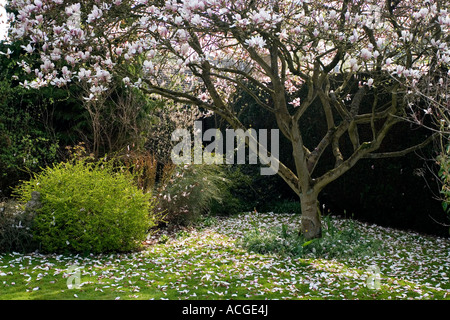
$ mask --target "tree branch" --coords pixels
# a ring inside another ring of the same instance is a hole
[[[378,153],[371,153],[367,154],[362,158],[369,159],[380,159],[384,158],[401,157],[406,155],[410,153],[421,149],[426,146],[440,135],[440,133],[439,132],[435,132],[425,140],[422,142],[416,145],[402,150],[390,152]]]

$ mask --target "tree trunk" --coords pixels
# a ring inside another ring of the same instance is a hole
[[[301,219],[301,234],[308,240],[316,238],[320,238],[322,235],[321,216],[320,212],[320,208],[318,200],[318,194],[311,190],[306,191],[308,192],[303,192],[300,196],[301,210],[302,214]]]

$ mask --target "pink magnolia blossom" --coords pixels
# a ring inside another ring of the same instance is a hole
[[[204,93],[200,94],[198,98],[204,102],[207,102],[209,99],[209,97],[207,93]]]
[[[180,53],[183,55],[187,55],[190,49],[190,48],[189,44],[185,43],[181,45],[180,49]]]
[[[145,61],[144,61],[143,65],[143,69],[145,73],[149,74],[153,74],[154,70],[154,67],[152,62],[147,60]]]
[[[362,59],[366,61],[372,58],[372,52],[365,48],[361,50],[360,55]]]
[[[96,72],[95,77],[98,81],[106,83],[110,82],[112,78],[112,76],[109,71],[101,69],[102,68],[96,68]]]
[[[41,70],[45,72],[47,72],[55,67],[54,63],[52,63],[49,59],[45,59],[47,60],[44,60],[44,62],[40,67]]]
[[[291,104],[296,108],[300,106],[301,104],[301,99],[299,98],[294,98],[296,99],[292,100]]]
[[[87,23],[91,23],[96,20],[103,16],[103,11],[100,9],[99,9],[95,4],[91,13],[90,12],[86,21]]]
[[[349,60],[350,67],[352,71],[356,71],[359,67],[357,63],[357,60],[354,58],[353,58]]]
[[[89,79],[91,76],[91,70],[87,70],[84,68],[80,68],[79,72],[78,73],[78,78],[81,80]]]

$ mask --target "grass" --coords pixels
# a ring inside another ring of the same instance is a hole
[[[0,255],[0,300],[58,299],[109,300],[147,299],[194,300],[243,299],[337,299],[450,300],[450,240],[354,222],[343,219],[330,219],[334,232],[342,232],[351,227],[357,231],[356,235],[372,243],[382,243],[375,251],[365,250],[354,253],[351,246],[336,242],[331,244],[343,248],[335,258],[327,257],[326,252],[309,250],[299,257],[289,252],[267,253],[263,254],[251,251],[243,245],[242,238],[258,229],[260,233],[286,226],[293,229],[299,222],[299,216],[290,214],[267,214],[253,213],[225,218],[209,218],[203,227],[184,230],[173,235],[162,234],[157,242],[142,251],[128,254],[111,254],[83,256],[75,255],[45,255],[37,253],[25,254],[14,253]],[[375,276],[370,270],[371,266],[379,267],[379,289],[368,286],[368,281]],[[79,266],[80,287],[69,289],[67,283],[75,284],[74,266]]]

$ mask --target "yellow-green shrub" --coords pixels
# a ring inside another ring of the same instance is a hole
[[[46,252],[74,252],[91,253],[129,251],[137,249],[145,239],[150,228],[156,225],[157,218],[153,211],[154,203],[151,194],[143,192],[134,185],[132,177],[125,171],[117,170],[108,162],[102,161],[94,163],[83,160],[78,160],[58,164],[47,168],[30,180],[25,182],[15,190],[17,195],[23,203],[30,199],[32,191],[38,191],[41,195],[42,206],[36,213],[32,229],[35,239],[40,242],[41,249]]]

